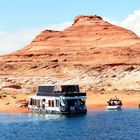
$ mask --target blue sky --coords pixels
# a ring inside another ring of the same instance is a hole
[[[74,17],[78,15],[99,15],[113,23],[117,24],[124,27],[132,29],[134,31],[138,29],[140,21],[140,0],[0,0],[0,42],[1,46],[0,53],[4,53],[16,50],[21,48],[28,44],[41,30],[49,27],[58,29],[64,27],[73,21]],[[135,29],[133,28],[135,25]]]
[[[138,0],[0,0],[0,29],[3,30],[9,31],[13,31],[26,28],[40,27],[52,24],[62,23],[68,21],[72,21],[75,16],[83,14],[92,15],[96,14],[105,17],[109,18],[113,20],[122,20],[128,16],[129,14],[138,9],[140,9],[140,1]]]

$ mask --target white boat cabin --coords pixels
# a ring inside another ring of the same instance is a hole
[[[54,113],[85,113],[87,112],[86,105],[86,93],[84,93],[80,92],[79,87],[79,85],[59,85],[61,86],[55,85],[48,85],[44,86],[40,86],[39,85],[38,90],[35,96],[31,96],[30,99],[29,106],[28,104],[29,109],[30,109],[37,112]]]

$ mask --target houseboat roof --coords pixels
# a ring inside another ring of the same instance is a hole
[[[79,85],[39,85],[38,88],[37,92],[37,96],[86,96],[86,93],[84,93],[80,92]]]

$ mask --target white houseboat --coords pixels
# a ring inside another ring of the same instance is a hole
[[[84,93],[80,92],[79,87],[79,85],[59,85],[61,86],[55,85],[47,85],[45,86],[39,86],[38,89],[37,93],[35,96],[31,96],[30,99],[30,101],[28,107],[30,109],[33,111],[37,112],[52,113],[58,113],[62,114],[69,113],[85,113],[87,112],[86,105],[86,93]]]

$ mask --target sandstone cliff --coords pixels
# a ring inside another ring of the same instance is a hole
[[[17,90],[16,85],[17,86],[22,88],[17,89],[23,92],[29,92],[31,88],[39,84],[58,83],[77,83],[82,85],[86,85],[86,87],[95,90],[140,90],[140,38],[135,34],[131,31],[111,24],[105,21],[99,16],[79,16],[74,19],[73,25],[63,31],[57,31],[47,30],[43,31],[27,46],[21,50],[4,56],[0,56],[0,82],[1,90],[10,89]],[[15,88],[7,87],[13,85]]]

